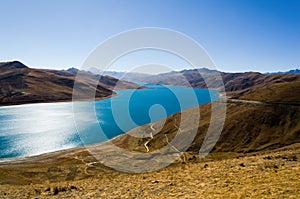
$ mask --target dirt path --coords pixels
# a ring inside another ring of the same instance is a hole
[[[229,103],[231,102],[242,103],[258,105],[269,105],[286,106],[300,106],[300,103],[298,102],[266,102],[258,101],[248,100],[232,99],[227,99],[228,104]]]

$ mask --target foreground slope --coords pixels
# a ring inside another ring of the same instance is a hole
[[[141,174],[129,174],[117,172],[96,164],[84,164],[96,160],[86,158],[81,161],[81,156],[77,154],[78,160],[69,158],[58,160],[56,165],[49,166],[44,163],[41,165],[28,164],[26,169],[20,165],[5,169],[7,173],[11,172],[9,176],[11,182],[0,185],[0,198],[115,198],[198,198],[260,198],[292,198],[297,199],[300,194],[300,148],[295,146],[291,149],[257,154],[250,154],[243,157],[201,162],[189,162],[186,164],[180,164],[165,168],[159,171]],[[19,170],[23,170],[22,176],[21,180],[16,182]],[[3,176],[3,166],[0,170],[3,179],[6,175]],[[19,182],[19,186],[15,184]]]

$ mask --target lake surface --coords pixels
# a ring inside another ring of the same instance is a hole
[[[94,101],[80,102],[75,102],[45,103],[0,107],[0,158],[6,158],[35,155],[99,142],[107,140],[123,133],[137,126],[163,119],[167,116],[191,107],[219,99],[217,91],[211,91],[204,89],[197,89],[175,86],[150,85],[146,84],[147,89],[133,90],[120,90],[116,92],[120,95],[107,99]],[[76,112],[76,120],[74,120],[74,115],[73,106],[80,107],[80,114]],[[90,110],[84,108],[93,105],[95,112],[91,114]]]

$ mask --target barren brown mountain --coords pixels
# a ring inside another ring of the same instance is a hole
[[[17,61],[5,62],[0,63],[0,105],[19,104],[41,102],[47,102],[68,101],[72,99],[73,88],[76,75],[77,73],[61,70],[32,69]],[[130,82],[122,81],[112,77],[95,75],[87,72],[81,72],[81,78],[78,84],[80,88],[86,92],[95,92],[95,97],[99,99],[107,97],[115,94],[112,89],[139,88],[139,86]],[[97,83],[96,93],[94,88]],[[84,99],[85,95],[80,98]],[[96,82],[100,79],[99,83]]]
[[[199,69],[183,70],[179,72],[172,72],[155,75],[147,76],[146,79],[143,75],[133,74],[128,74],[123,75],[122,79],[130,81],[137,81],[155,84],[177,85],[184,86],[189,86],[201,88],[207,88],[206,82],[212,88],[219,88],[220,85],[215,84],[218,83],[216,73],[219,73],[222,78],[227,95],[233,98],[237,98],[243,95],[254,93],[258,94],[257,89],[265,88],[267,91],[269,86],[274,86],[274,84],[293,82],[294,86],[293,88],[297,87],[296,83],[299,85],[300,78],[300,74],[263,74],[256,72],[232,73],[221,72],[216,70],[211,70],[204,68]],[[286,86],[288,87],[280,89],[287,93],[290,92],[285,89],[291,89],[291,86]],[[110,73],[115,76],[118,76],[118,73]],[[265,91],[261,91],[267,94]]]

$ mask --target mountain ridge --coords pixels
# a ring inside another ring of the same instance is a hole
[[[123,75],[121,79],[134,82],[139,82],[143,80],[145,83],[158,84],[174,85],[192,87],[203,88],[207,88],[206,82],[209,84],[211,89],[218,89],[220,88],[218,76],[216,74],[220,75],[224,84],[226,95],[232,98],[237,99],[243,95],[247,94],[254,93],[256,89],[267,88],[275,84],[294,82],[300,81],[300,74],[264,74],[257,72],[248,72],[232,73],[222,72],[215,70],[210,70],[206,68],[202,68],[200,69],[192,69],[179,71],[172,71],[172,72],[155,75],[148,75],[146,78],[137,74],[135,75],[129,73]],[[116,72],[111,76],[116,76],[119,74]]]
[[[48,102],[71,101],[73,93],[73,88],[77,73],[63,70],[41,69],[36,69],[30,68],[18,61],[11,62],[0,62],[0,105],[6,105],[21,104],[43,102]],[[116,94],[113,90],[115,89],[140,88],[140,85],[125,81],[120,81],[114,77],[95,75],[85,72],[81,72],[79,83],[78,81],[80,87],[85,93],[80,93],[77,100],[91,100],[84,96],[88,93],[95,93],[95,99],[102,99]],[[98,88],[94,88],[96,84]]]
[[[291,70],[283,72],[279,71],[280,72],[268,72],[265,74],[300,74],[300,69],[291,69]]]

